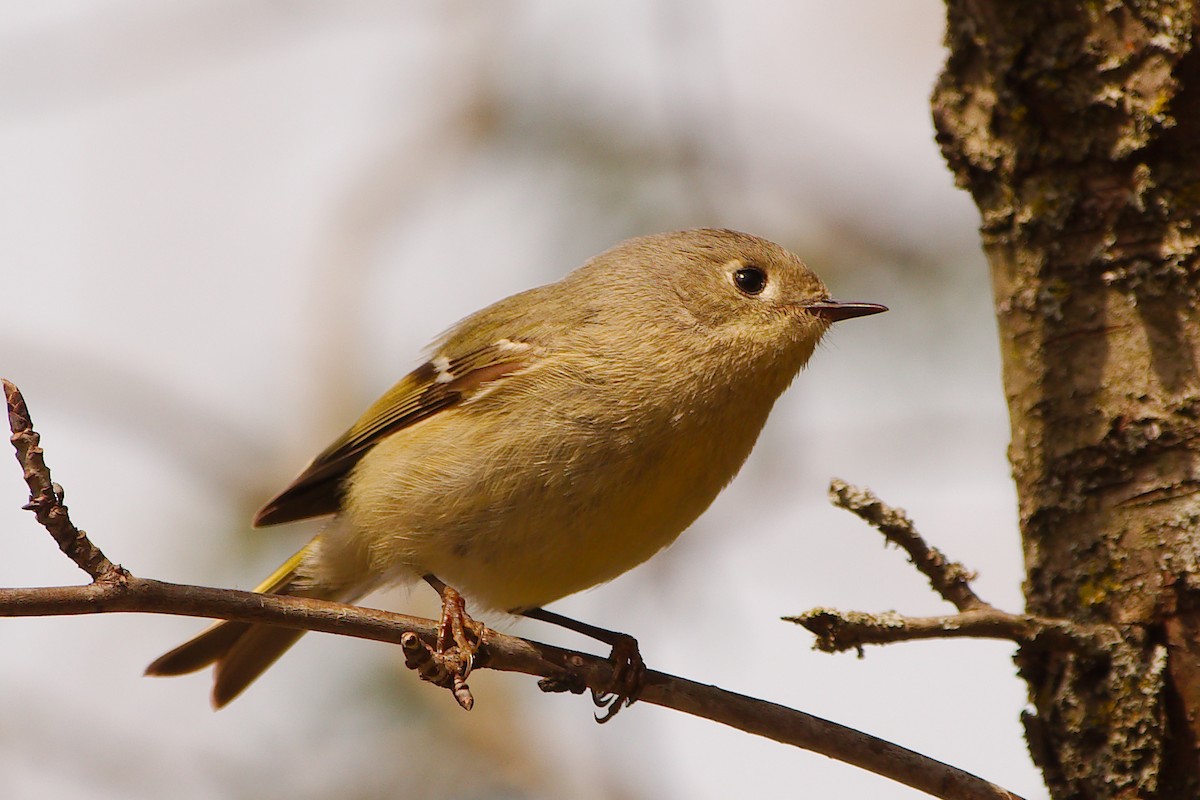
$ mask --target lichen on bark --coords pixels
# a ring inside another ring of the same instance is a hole
[[[959,184],[971,193],[981,213],[981,239],[990,264],[1012,435],[1010,451],[1025,552],[1027,611],[1040,615],[1115,625],[1126,634],[1101,659],[1029,645],[1017,657],[1034,709],[1026,716],[1030,746],[1054,797],[1200,796],[1200,759],[1195,701],[1200,700],[1200,649],[1194,645],[1200,592],[1195,575],[1200,504],[1200,267],[1200,58],[1193,48],[1197,7],[1191,2],[1001,2],[948,0],[947,63],[932,96],[938,140]]]

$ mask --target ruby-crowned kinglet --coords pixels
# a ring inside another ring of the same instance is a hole
[[[666,547],[705,510],[746,460],[775,401],[805,364],[832,322],[887,310],[878,304],[837,302],[796,256],[764,239],[728,230],[702,229],[633,238],[596,257],[558,282],[509,297],[461,321],[433,345],[430,359],[400,381],[256,515],[256,527],[333,514],[329,525],[255,591],[352,601],[377,587],[426,577],[447,582],[487,608],[562,620],[539,606],[618,576]],[[302,635],[296,630],[225,621],[160,658],[147,669],[148,674],[182,674],[216,663],[213,703],[221,706],[240,692]]]

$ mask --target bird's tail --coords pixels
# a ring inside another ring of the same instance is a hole
[[[300,638],[304,630],[226,620],[215,625],[204,632],[158,658],[146,668],[145,675],[170,676],[190,673],[215,664],[212,705],[218,709],[233,700]],[[342,599],[340,592],[320,587],[298,579],[297,568],[316,543],[316,538],[280,566],[274,573],[253,590],[257,593],[300,596],[332,600]]]

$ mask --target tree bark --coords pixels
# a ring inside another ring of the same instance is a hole
[[[947,61],[932,98],[939,144],[960,185],[971,193],[980,211],[982,243],[990,264],[1012,435],[1009,455],[1017,488],[1026,566],[1026,607],[1031,614],[1115,626],[1121,635],[1100,652],[1086,653],[1035,643],[1021,648],[1016,659],[1032,701],[1025,721],[1030,750],[1055,798],[1200,797],[1200,458],[1200,336],[1198,246],[1200,206],[1200,58],[1194,48],[1197,2],[1144,0],[1121,2],[948,0]]]

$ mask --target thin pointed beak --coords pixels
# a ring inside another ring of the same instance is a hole
[[[845,302],[829,299],[812,303],[805,306],[806,310],[829,322],[833,322],[885,312],[888,308],[880,304],[857,302]]]

